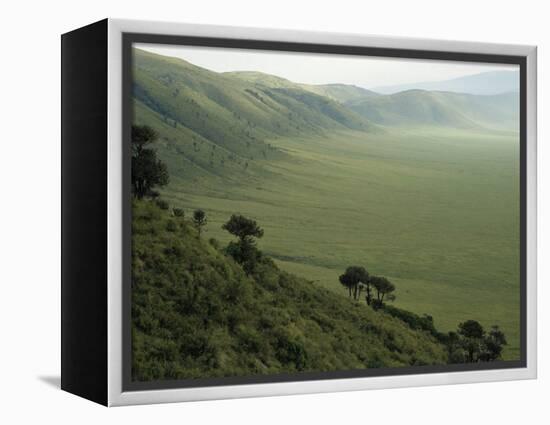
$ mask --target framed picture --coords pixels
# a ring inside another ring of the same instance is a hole
[[[536,47],[115,20],[107,19],[62,36],[62,388],[105,405],[119,405],[536,378]]]

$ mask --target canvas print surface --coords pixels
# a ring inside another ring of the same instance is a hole
[[[520,135],[519,67],[510,65],[265,51],[135,43],[132,48],[132,154],[131,379],[136,382],[265,376],[344,371],[462,365],[514,361],[520,359]]]

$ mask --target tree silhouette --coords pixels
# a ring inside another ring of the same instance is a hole
[[[462,337],[461,341],[461,345],[467,354],[466,362],[477,362],[482,349],[483,338],[485,334],[484,330],[481,324],[474,320],[467,320],[467,321],[459,324],[457,333]]]
[[[230,218],[226,223],[222,225],[222,229],[226,230],[233,235],[238,237],[241,242],[252,242],[253,238],[260,238],[264,235],[263,229],[260,228],[254,220],[250,219],[238,214],[233,214]]]
[[[170,181],[166,164],[156,158],[156,151],[147,147],[156,141],[158,136],[154,129],[148,126],[143,126],[133,125],[131,135],[132,168],[131,177],[132,190],[133,194],[137,199],[141,199],[147,196],[151,196],[155,193],[154,188],[165,186]]]
[[[480,354],[480,360],[485,361],[493,361],[499,359],[501,355],[504,345],[507,345],[507,341],[503,332],[499,328],[498,326],[493,326],[491,330],[484,340],[484,348]]]
[[[504,347],[507,343],[504,333],[500,330],[498,326],[493,326],[487,334],[481,324],[474,320],[468,320],[459,324],[457,332],[449,332],[446,343],[449,351],[449,363],[474,363],[484,361],[494,361],[500,359]]]
[[[248,274],[252,273],[255,269],[256,265],[262,257],[261,252],[255,246],[255,238],[261,238],[264,232],[255,221],[238,214],[233,214],[227,222],[221,227],[238,238],[238,242],[230,242],[226,249],[227,254],[231,256],[236,262],[242,265],[244,270]]]
[[[202,229],[207,223],[206,213],[202,210],[198,209],[194,211],[193,216],[193,222],[195,226],[197,229],[199,238],[200,238]]]
[[[463,336],[467,338],[483,338],[484,332],[482,325],[478,322],[474,320],[469,320],[459,324],[458,329],[458,333]]]
[[[172,211],[174,216],[177,217],[184,217],[184,210],[180,208],[173,208]]]
[[[377,294],[376,305],[377,307],[381,307],[383,305],[384,299],[387,295],[387,300],[393,301],[396,297],[392,294],[395,289],[395,285],[388,280],[387,278],[383,277],[375,276],[371,276],[369,280],[370,284],[375,288]]]
[[[358,299],[360,291],[360,283],[367,285],[369,284],[369,277],[368,273],[364,267],[358,266],[350,266],[346,269],[345,273],[339,276],[339,280],[342,285],[348,289],[349,297],[352,297],[352,293],[354,299]],[[367,289],[368,293],[371,289]]]

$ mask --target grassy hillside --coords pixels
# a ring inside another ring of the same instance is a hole
[[[357,86],[345,84],[319,84],[319,85],[295,83],[286,79],[272,75],[253,71],[236,71],[224,73],[224,75],[230,76],[242,81],[245,81],[269,88],[281,88],[303,90],[331,99],[338,102],[343,103],[354,100],[378,96],[378,93]]]
[[[363,264],[373,273],[387,276],[397,284],[397,305],[420,314],[431,314],[441,330],[450,331],[467,318],[476,319],[487,327],[497,323],[510,339],[504,358],[517,358],[519,351],[519,204],[517,137],[461,130],[403,129],[376,135],[354,132],[335,133],[324,137],[288,137],[272,142],[290,154],[288,160],[266,161],[264,168],[270,176],[241,184],[205,179],[195,183],[172,183],[163,194],[172,202],[187,209],[204,208],[209,216],[208,234],[227,242],[229,236],[219,228],[230,213],[240,212],[260,221],[271,236],[262,241],[262,247],[283,269],[315,281],[319,285],[345,295],[337,278],[349,264]]]
[[[376,123],[391,126],[435,126],[461,128],[482,128],[506,130],[519,130],[519,93],[510,93],[488,96],[481,96],[444,92],[433,92],[421,90],[409,90],[391,95],[357,99],[349,101],[345,105]]]
[[[181,126],[212,143],[244,156],[266,149],[264,138],[305,133],[318,133],[326,129],[369,128],[368,120],[332,100],[293,86],[269,87],[225,74],[216,73],[193,65],[180,59],[168,58],[134,48],[134,95],[136,102],[156,114],[167,123],[176,127]]]
[[[336,101],[341,103],[378,96],[378,93],[356,86],[349,84],[305,84],[295,83],[284,78],[279,77],[261,72],[251,71],[236,71],[223,73],[239,80],[248,82],[275,89],[289,89],[304,90]]]
[[[325,84],[323,85],[302,85],[303,88],[312,92],[332,99],[345,104],[347,102],[355,100],[376,97],[380,94],[357,86],[344,84]]]
[[[284,137],[304,135],[322,135],[329,131],[351,129],[374,132],[379,131],[365,119],[338,102],[303,89],[299,86],[280,78],[261,74],[262,81],[269,77],[271,84],[255,83],[252,72],[249,78],[234,77],[231,73],[219,74],[193,65],[180,59],[170,58],[134,49],[134,123],[152,125],[160,134],[159,154],[169,166],[173,183],[200,182],[204,191],[217,184],[254,184],[261,178],[269,177],[270,173],[263,165],[266,161],[289,160],[288,153],[272,144],[272,140]]]
[[[295,83],[287,79],[273,75],[255,71],[234,71],[222,73],[224,75],[232,78],[236,81],[243,82],[250,84],[256,84],[270,88],[291,88],[298,89],[302,86],[298,83]]]
[[[132,376],[136,381],[252,375],[312,371],[346,370],[390,366],[444,364],[447,358],[446,349],[427,333],[413,330],[399,320],[321,288],[310,281],[282,271],[267,258],[253,275],[247,276],[233,260],[223,254],[217,243],[200,239],[194,228],[182,217],[174,217],[151,201],[135,201],[133,205],[133,248],[132,325],[133,353]]]
[[[519,139],[511,124],[517,122],[514,95],[476,96],[415,92],[350,100],[344,105],[280,78],[258,73],[254,78],[211,72],[182,61],[136,51],[135,124],[150,124],[162,136],[156,146],[160,158],[169,165],[170,182],[161,195],[180,208],[205,210],[209,218],[208,234],[228,243],[229,235],[220,226],[235,211],[259,220],[270,236],[262,241],[262,249],[274,259],[281,269],[305,278],[341,296],[345,294],[337,278],[350,263],[366,266],[371,273],[385,275],[397,285],[396,305],[421,314],[432,315],[438,328],[448,332],[467,319],[479,320],[486,328],[496,323],[504,330],[509,342],[503,358],[519,358]],[[382,132],[372,121],[385,125]],[[359,114],[365,114],[369,120],[362,121]]]

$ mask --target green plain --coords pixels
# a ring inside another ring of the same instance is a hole
[[[396,305],[416,313],[433,315],[437,328],[443,331],[454,330],[459,323],[468,319],[479,320],[484,326],[499,325],[506,334],[509,344],[504,353],[504,359],[518,359],[519,353],[519,162],[517,133],[503,133],[439,128],[391,128],[375,134],[357,131],[334,132],[319,136],[277,138],[268,142],[289,154],[277,160],[255,160],[261,171],[236,183],[214,175],[192,180],[175,180],[164,193],[165,198],[189,211],[195,208],[205,209],[209,218],[207,235],[225,242],[230,238],[220,227],[232,213],[239,212],[256,219],[266,231],[259,245],[264,252],[274,258],[282,268],[345,295],[337,278],[348,265],[364,265],[372,273],[386,276],[396,283]]]

